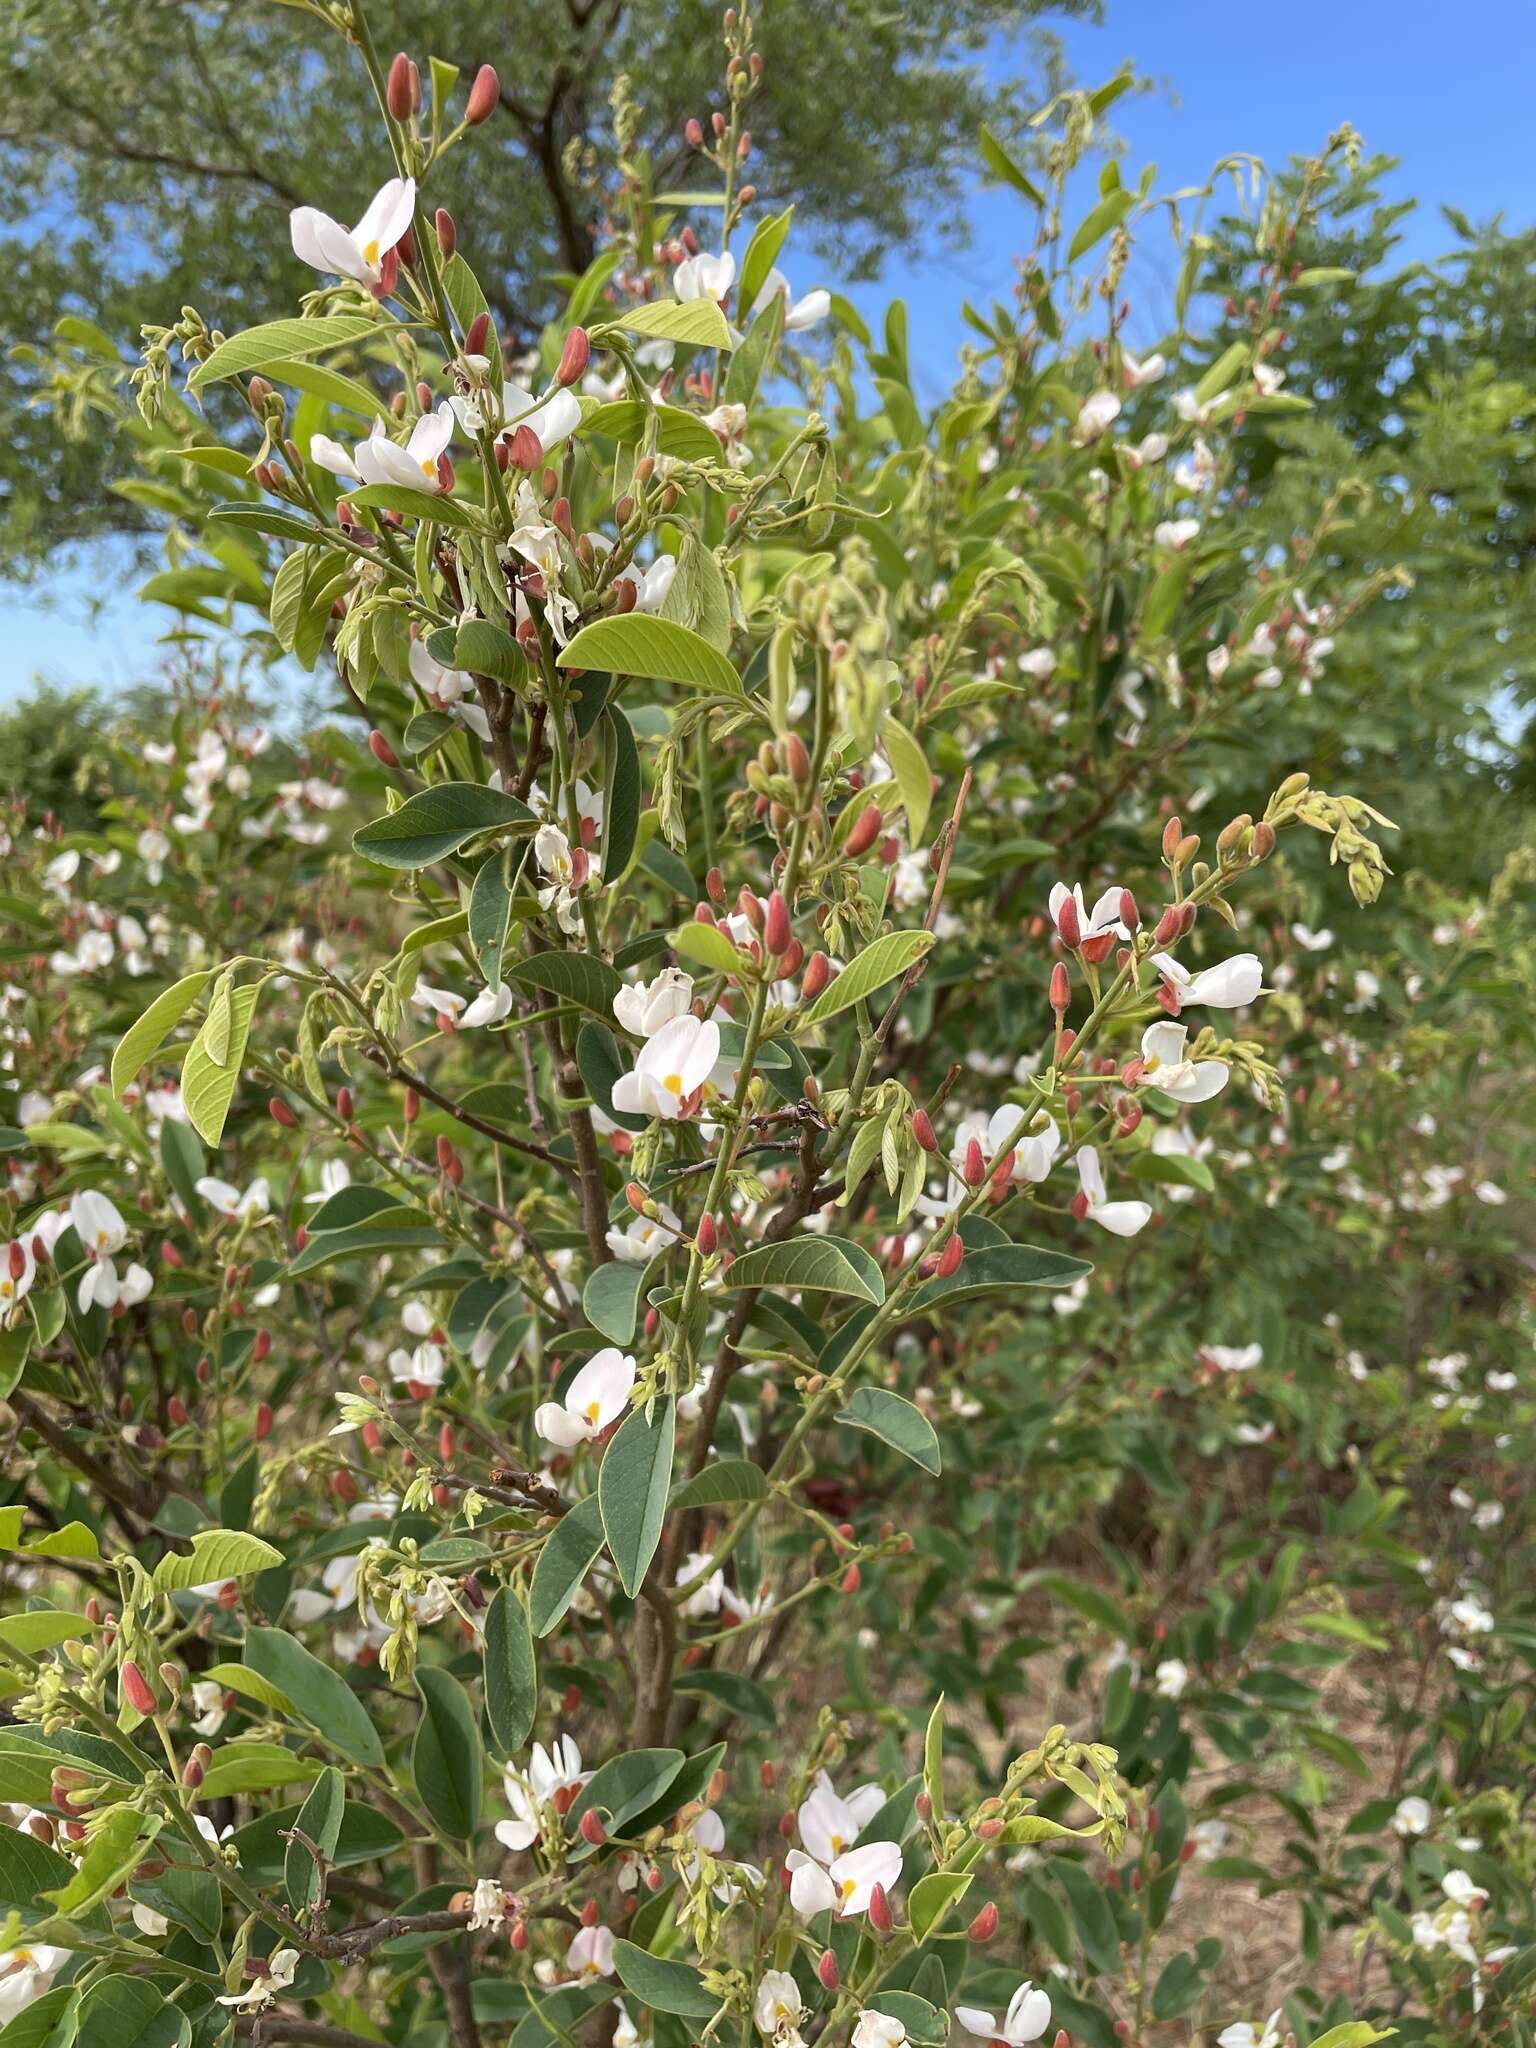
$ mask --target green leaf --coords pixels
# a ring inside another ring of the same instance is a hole
[[[1068,263],[1074,262],[1122,222],[1134,204],[1134,194],[1127,190],[1120,189],[1111,192],[1093,207],[1075,231],[1068,249]]]
[[[77,1984],[57,1985],[24,2005],[0,2031],[0,2048],[72,2048],[78,2032],[80,1991]]]
[[[262,986],[255,981],[232,990],[224,1007],[216,1002],[189,1050],[182,1071],[182,1101],[192,1126],[209,1146],[217,1149],[238,1082],[250,1028]]]
[[[75,1637],[83,1637],[91,1633],[91,1625],[84,1613],[52,1609],[31,1609],[22,1612],[0,1617],[0,1646],[31,1655]]]
[[[539,1691],[534,1648],[528,1611],[514,1589],[504,1585],[489,1604],[484,1629],[484,1681],[486,1714],[494,1742],[502,1755],[510,1757],[526,1743],[536,1718]]]
[[[925,1731],[923,1758],[923,1785],[934,1816],[941,1819],[946,1810],[944,1793],[943,1770],[946,1696],[941,1692],[930,1712]]]
[[[1145,640],[1154,641],[1164,634],[1172,621],[1193,573],[1194,560],[1187,552],[1175,555],[1157,574],[1148,591],[1142,610],[1141,633]]]
[[[139,1859],[145,1846],[159,1833],[163,1820],[152,1820],[131,1805],[120,1805],[107,1812],[89,1841],[78,1867],[64,1885],[43,1894],[63,1915],[82,1915],[117,1889]]]
[[[722,395],[726,403],[750,406],[755,400],[761,380],[775,358],[783,338],[785,322],[784,294],[776,292],[764,308],[753,317],[742,344],[730,360]]]
[[[742,261],[737,299],[743,318],[751,317],[758,299],[788,235],[794,209],[792,205],[777,215],[763,218],[754,231]]]
[[[739,1673],[721,1669],[683,1670],[675,1681],[675,1690],[679,1693],[707,1699],[730,1713],[769,1729],[777,1728],[777,1715],[772,1696],[766,1687]]]
[[[594,1494],[578,1503],[561,1518],[545,1541],[537,1559],[530,1587],[530,1620],[535,1637],[543,1638],[565,1614],[604,1542],[604,1531],[598,1498]]]
[[[212,382],[298,360],[378,334],[388,321],[353,315],[308,319],[285,319],[267,323],[237,334],[219,345],[192,373],[188,381],[189,390],[197,392]]]
[[[689,1964],[656,1956],[627,1940],[619,1939],[614,1944],[614,1966],[621,1981],[639,2002],[653,2011],[699,2020],[712,2018],[721,2008],[721,2000],[705,1988],[702,1974]]]
[[[808,1027],[818,1025],[873,994],[905,972],[930,951],[935,937],[930,931],[892,932],[879,938],[855,958],[819,996],[799,1020]]]
[[[78,2048],[184,2048],[191,2037],[191,2024],[185,2012],[166,1996],[165,1987],[142,1978],[117,1975],[96,1983],[84,1995],[80,2006]]]
[[[922,747],[914,736],[894,718],[887,717],[881,733],[881,742],[895,776],[907,819],[909,843],[917,847],[923,840],[931,806],[932,778]]]
[[[155,1567],[152,1583],[157,1592],[170,1592],[254,1576],[285,1562],[282,1552],[266,1541],[246,1533],[221,1529],[200,1530],[193,1536],[191,1554],[166,1554]]]
[[[690,1480],[685,1481],[674,1494],[671,1505],[676,1510],[719,1505],[737,1505],[766,1497],[770,1490],[766,1476],[757,1464],[745,1459],[725,1459],[710,1464]]]
[[[567,1825],[574,1841],[581,1816],[590,1809],[604,1818],[610,1835],[622,1831],[625,1823],[643,1815],[650,1826],[649,1813],[675,1785],[686,1761],[682,1752],[671,1747],[628,1751],[606,1761],[593,1775],[571,1807]]]
[[[509,846],[492,855],[477,872],[471,891],[467,919],[468,934],[481,972],[489,986],[497,986],[502,979],[502,960],[510,925],[515,865],[513,848]]]
[[[1312,2041],[1309,2048],[1372,2048],[1372,2044],[1395,2036],[1398,2030],[1393,2028],[1378,2030],[1369,2021],[1355,2020],[1332,2028]]]
[[[622,616],[600,619],[580,630],[559,655],[557,667],[599,670],[650,680],[674,682],[710,694],[740,697],[743,685],[727,657],[699,633],[668,619],[633,612]]]
[[[648,1267],[632,1261],[612,1260],[593,1269],[586,1283],[582,1298],[583,1311],[592,1326],[617,1345],[627,1345],[633,1338],[638,1321],[640,1302]]]
[[[605,1450],[600,1471],[598,1496],[605,1537],[627,1596],[635,1597],[660,1541],[671,1484],[675,1445],[675,1407],[670,1396],[655,1401],[649,1418],[644,1407],[633,1408]]]
[[[733,630],[733,619],[730,588],[717,554],[688,529],[678,545],[676,571],[661,608],[660,616],[695,631],[723,653],[728,653]]]
[[[951,1304],[1001,1292],[1037,1287],[1064,1289],[1092,1270],[1092,1264],[1055,1250],[1015,1244],[966,1252],[960,1268],[950,1277],[932,1280],[920,1289],[912,1305],[914,1313],[940,1301]]]
[[[291,1717],[297,1715],[293,1703],[271,1680],[245,1665],[225,1662],[211,1667],[201,1675],[209,1681],[252,1701],[267,1710]]]
[[[968,1890],[972,1881],[972,1873],[935,1871],[923,1876],[913,1887],[908,1898],[908,1912],[914,1940],[922,1942],[943,1916]]]
[[[488,676],[505,684],[522,679],[527,664],[512,637],[500,627],[486,620],[467,620],[458,627],[455,640],[455,658],[452,666],[471,673]]]
[[[332,1766],[322,1771],[301,1807],[293,1827],[313,1844],[322,1863],[328,1867],[334,1857],[345,1807],[345,1783],[341,1772]],[[296,1838],[289,1843],[285,1860],[284,1883],[291,1911],[304,1914],[320,1895],[321,1872],[314,1853]]]
[[[870,1432],[929,1473],[938,1476],[942,1465],[939,1441],[928,1419],[908,1400],[883,1388],[865,1386],[855,1390],[836,1418],[840,1423]]]
[[[855,1242],[828,1236],[806,1235],[770,1245],[760,1245],[740,1255],[721,1276],[722,1291],[761,1287],[849,1295],[878,1307],[886,1298],[882,1270],[870,1254]]]
[[[720,442],[699,417],[668,405],[647,406],[640,400],[626,399],[600,404],[584,415],[582,433],[596,433],[625,445],[637,445],[643,440],[648,423],[655,419],[657,452],[678,459],[707,463],[720,457]]]
[[[479,1821],[483,1771],[479,1733],[464,1689],[445,1669],[423,1665],[414,1676],[424,1705],[412,1752],[412,1775],[417,1792],[431,1818],[455,1841],[469,1843]]]
[[[0,1509],[0,1551],[14,1552],[31,1557],[59,1557],[94,1561],[100,1558],[98,1538],[87,1525],[77,1520],[69,1522],[58,1529],[47,1531],[26,1542],[20,1538],[25,1509],[19,1505]],[[24,1332],[19,1330],[8,1334],[22,1336]]]
[[[621,310],[614,315],[615,322],[630,332],[690,346],[702,346],[725,350],[732,346],[731,330],[720,308],[713,300],[702,298],[690,301],[664,300]]]
[[[1036,185],[1026,176],[990,129],[983,124],[979,133],[979,147],[982,160],[998,179],[1010,185],[1037,207],[1045,208],[1046,200]]]
[[[614,705],[605,710],[601,719],[604,772],[604,806],[602,836],[602,857],[605,873],[610,883],[618,880],[628,869],[637,839],[642,805],[642,776],[634,732],[624,712]]]
[[[364,1705],[339,1672],[310,1653],[295,1637],[275,1628],[249,1628],[246,1633],[243,1656],[246,1665],[271,1681],[293,1704],[299,1715],[319,1732],[329,1747],[363,1767],[383,1768],[383,1746]]]
[[[199,971],[185,977],[160,993],[120,1040],[112,1056],[110,1077],[113,1095],[120,1101],[127,1086],[159,1050],[167,1037],[191,1007],[211,977],[209,971]]]
[[[412,869],[427,866],[459,850],[465,843],[487,831],[531,830],[538,824],[533,812],[517,799],[484,785],[458,782],[435,785],[412,796],[398,810],[361,828],[353,837],[353,848],[371,862],[391,868]]]
[[[738,974],[748,962],[726,931],[718,926],[696,921],[680,927],[669,936],[671,945],[682,957],[712,972]]]
[[[533,955],[503,972],[512,987],[536,990],[576,1004],[604,1020],[612,1018],[612,1001],[622,985],[620,976],[606,962],[588,953],[561,953],[550,950]]]

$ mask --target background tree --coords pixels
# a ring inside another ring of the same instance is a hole
[[[142,322],[164,320],[189,299],[232,329],[285,312],[311,278],[286,252],[285,212],[304,201],[353,218],[383,173],[357,58],[314,9],[266,0],[224,0],[195,9],[153,0],[18,0],[0,23],[0,63],[10,80],[0,134],[4,195],[0,200],[0,326],[24,343],[45,341],[61,311],[93,321],[128,360]],[[386,50],[403,43],[472,70],[489,57],[502,64],[500,106],[470,148],[454,153],[434,179],[434,200],[477,222],[477,265],[504,339],[532,341],[558,301],[557,274],[584,271],[598,242],[615,160],[611,100],[620,79],[640,80],[633,159],[654,190],[707,190],[714,174],[694,167],[682,130],[718,100],[719,8],[715,0],[583,0],[489,11],[479,0],[392,0],[377,7],[373,33]],[[1044,16],[1094,15],[1097,0],[944,0],[905,10],[861,0],[837,9],[835,35],[818,0],[777,0],[760,26],[764,81],[753,107],[753,149],[769,164],[773,199],[799,208],[798,242],[847,276],[870,272],[887,249],[917,235],[951,239],[965,230],[959,182],[981,120],[1016,138],[1033,97],[1025,82],[989,83],[979,60],[991,40],[1016,36]],[[115,456],[101,438],[67,437],[56,418],[31,406],[45,374],[25,356],[0,372],[0,533],[11,572],[35,565],[54,547],[144,525],[144,510],[109,491]]]

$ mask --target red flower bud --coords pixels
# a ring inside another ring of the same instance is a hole
[[[488,64],[481,66],[475,77],[466,106],[465,119],[467,125],[476,126],[487,120],[499,103],[499,79],[494,67]]]
[[[1081,943],[1082,936],[1081,925],[1075,898],[1068,894],[1061,903],[1056,915],[1057,930],[1062,941],[1069,949],[1076,950]]]
[[[873,844],[881,829],[882,819],[879,805],[871,802],[863,809],[848,836],[844,849],[849,858],[856,858],[868,851]]]
[[[370,750],[378,761],[387,768],[394,769],[399,767],[398,756],[384,735],[377,729],[371,729],[368,736],[368,743]]]
[[[959,1269],[964,1257],[964,1245],[958,1231],[952,1233],[937,1261],[935,1270],[938,1278],[949,1278]]]
[[[176,1427],[185,1426],[191,1419],[186,1403],[179,1394],[172,1394],[167,1403],[167,1418]]]
[[[808,1003],[813,1001],[819,996],[835,977],[836,972],[830,959],[823,951],[818,950],[811,957],[806,967],[801,986],[802,997]]]
[[[1049,1002],[1052,1009],[1058,1016],[1062,1015],[1070,1005],[1071,995],[1070,980],[1065,963],[1059,960],[1053,964],[1049,988]]]
[[[298,1119],[294,1112],[284,1099],[274,1095],[269,1101],[269,1113],[273,1121],[282,1127],[288,1129],[298,1128]]]
[[[973,1137],[968,1140],[966,1149],[963,1174],[967,1185],[973,1188],[980,1186],[985,1177],[985,1157],[979,1140]]]
[[[935,1157],[939,1150],[938,1140],[927,1111],[919,1107],[914,1113],[912,1123],[913,1135],[923,1151]]]
[[[1163,831],[1161,845],[1164,858],[1168,859],[1172,857],[1183,836],[1181,821],[1175,814],[1169,818]]]
[[[1128,889],[1121,889],[1119,907],[1120,920],[1133,933],[1140,925],[1139,911],[1133,893]]]
[[[835,1991],[839,1984],[839,1969],[836,1955],[830,1948],[822,1952],[817,1967],[817,1976],[823,1988],[829,1991]]]
[[[858,1591],[861,1583],[860,1569],[858,1563],[850,1563],[843,1575],[840,1584],[840,1589],[843,1594],[850,1595]]]
[[[571,329],[565,341],[556,374],[556,383],[567,388],[576,385],[585,374],[590,358],[590,341],[585,329],[579,326]]]
[[[996,1932],[999,1924],[999,1911],[995,1902],[989,1900],[974,1917],[968,1928],[968,1938],[974,1943],[980,1944],[990,1940]]]
[[[579,1825],[579,1831],[583,1839],[594,1847],[603,1845],[607,1838],[607,1832],[594,1809],[588,1809],[583,1813]]]
[[[404,1092],[402,1111],[404,1120],[407,1124],[412,1123],[420,1116],[420,1096],[413,1087],[407,1087]]]
[[[868,1910],[868,1916],[871,1924],[878,1932],[890,1932],[894,1925],[894,1917],[885,1888],[877,1882],[872,1889]]]
[[[718,1241],[718,1231],[714,1216],[707,1212],[700,1219],[696,1234],[696,1244],[701,1255],[708,1257],[714,1254]]]
[[[509,444],[509,465],[521,473],[531,473],[539,468],[543,461],[543,448],[538,436],[527,423],[523,421],[512,431]]]
[[[144,1716],[152,1716],[156,1711],[155,1697],[137,1663],[130,1659],[121,1664],[120,1683],[123,1696],[135,1711]]]
[[[354,1100],[351,1088],[344,1084],[337,1089],[336,1106],[339,1116],[345,1121],[351,1121],[354,1111]]]
[[[262,1402],[258,1408],[255,1427],[255,1437],[258,1442],[265,1441],[270,1434],[273,1424],[273,1411],[270,1403]]]
[[[784,954],[787,950],[792,936],[787,902],[780,891],[775,890],[769,896],[764,925],[764,938],[768,952],[776,958]]]
[[[702,146],[704,138],[702,125],[696,117],[690,117],[685,125],[685,139],[691,147],[697,148]]]
[[[396,122],[405,123],[413,111],[411,59],[403,52],[398,52],[392,61],[388,75],[386,91],[386,102],[389,114]]]

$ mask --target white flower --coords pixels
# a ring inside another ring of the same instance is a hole
[[[1106,388],[1091,395],[1082,402],[1071,436],[1080,446],[1103,436],[1123,408],[1121,399]]]
[[[414,180],[393,178],[379,189],[355,228],[349,230],[319,210],[305,206],[294,209],[289,217],[292,247],[299,259],[317,270],[334,273],[374,287],[383,280],[385,257],[399,242],[412,222],[415,200]]]
[[[462,426],[472,435],[487,425],[498,427],[498,439],[515,431],[518,426],[526,426],[533,432],[546,454],[570,436],[581,423],[581,404],[574,392],[560,387],[539,400],[521,386],[508,382],[502,386],[499,419],[483,396],[454,397],[449,403]]]
[[[678,265],[672,278],[675,296],[682,301],[709,299],[719,303],[730,290],[736,275],[736,259],[729,251],[716,255],[701,251]]]
[[[494,990],[488,986],[469,1002],[458,1018],[458,1027],[462,1030],[502,1021],[511,1011],[514,998],[509,985],[502,981]]]
[[[1483,1179],[1474,1184],[1473,1192],[1477,1200],[1489,1206],[1502,1206],[1508,1199],[1506,1191],[1490,1180]]]
[[[109,1257],[122,1249],[127,1237],[126,1225],[116,1207],[106,1196],[91,1190],[81,1190],[71,1197],[68,1220],[89,1256]]]
[[[903,2022],[877,2010],[861,2010],[852,2034],[852,2048],[907,2048],[907,2036]]]
[[[693,977],[677,967],[666,967],[650,983],[640,982],[621,988],[614,998],[612,1007],[617,1020],[624,1029],[639,1037],[650,1039],[666,1024],[689,1011],[693,992]]]
[[[411,642],[408,660],[411,676],[427,695],[445,705],[454,704],[466,693],[473,694],[473,679],[467,671],[450,668],[437,662],[430,654],[424,641],[419,638]]]
[[[1235,1373],[1251,1370],[1263,1362],[1263,1344],[1255,1342],[1242,1347],[1208,1344],[1201,1347],[1202,1355],[1221,1372]]]
[[[836,1791],[826,1771],[819,1770],[805,1801],[798,1810],[797,1823],[803,1843],[818,1863],[829,1864],[854,1844],[863,1828],[885,1804],[886,1796],[880,1785],[872,1782],[859,1786],[843,1799]]]
[[[36,1263],[29,1236],[14,1240],[0,1249],[0,1328],[8,1328],[15,1320],[35,1277]]]
[[[424,414],[414,423],[404,447],[391,439],[383,421],[377,421],[368,441],[358,445],[355,454],[356,469],[363,483],[394,486],[435,493],[442,489],[438,463],[452,439],[453,416],[446,402],[431,413]]]
[[[1049,1995],[1026,1980],[1013,1993],[1001,2025],[993,2013],[982,2009],[965,2006],[956,2006],[956,2017],[967,2032],[976,2036],[1006,2043],[1009,2048],[1027,2048],[1027,2044],[1041,2038],[1050,2022],[1052,2009]]]
[[[241,1993],[222,1996],[216,2001],[222,2005],[246,2010],[267,2006],[279,1990],[287,1989],[292,1983],[300,1960],[298,1949],[283,1947],[275,1951],[261,1966],[262,1973]]]
[[[1327,950],[1334,942],[1334,935],[1329,928],[1314,930],[1301,922],[1293,922],[1290,928],[1291,936],[1300,947],[1309,952]]]
[[[1261,992],[1263,969],[1258,955],[1243,952],[1209,968],[1192,973],[1169,954],[1152,954],[1151,962],[1178,998],[1181,1006],[1194,1003],[1216,1008],[1239,1008],[1250,1004]]]
[[[1213,1058],[1193,1060],[1186,1057],[1187,1027],[1179,1023],[1159,1021],[1150,1025],[1142,1035],[1143,1083],[1183,1103],[1197,1103],[1211,1099],[1226,1087],[1230,1071],[1225,1061]]]
[[[270,1187],[265,1177],[256,1177],[243,1193],[228,1182],[211,1176],[202,1176],[194,1184],[196,1190],[210,1206],[226,1217],[248,1219],[267,1214],[270,1209]]]
[[[1157,1696],[1175,1701],[1181,1697],[1188,1684],[1189,1672],[1187,1665],[1180,1659],[1175,1658],[1162,1661],[1156,1667],[1154,1675],[1154,1686]]]
[[[156,828],[150,827],[140,832],[136,841],[136,852],[145,866],[146,878],[151,886],[157,886],[163,877],[163,865],[171,850],[171,843],[166,835]]]
[[[676,556],[664,552],[648,565],[631,564],[614,577],[614,586],[628,582],[635,590],[635,610],[654,614],[660,610],[672,586],[678,566]],[[606,548],[608,544],[604,538],[601,547]]]
[[[537,1841],[544,1828],[540,1809],[551,1802],[557,1793],[577,1791],[591,1774],[583,1771],[580,1751],[573,1738],[567,1735],[558,1737],[548,1751],[540,1742],[533,1745],[527,1776],[508,1771],[504,1778],[504,1790],[515,1819],[497,1823],[494,1831],[498,1841],[512,1850],[524,1850]]]
[[[224,1688],[215,1681],[196,1680],[191,1687],[193,1704],[197,1712],[192,1724],[194,1732],[208,1740],[219,1732],[227,1716]]]
[[[590,1927],[582,1926],[573,1938],[566,1955],[567,1966],[578,1979],[587,1982],[613,1974],[615,1937],[611,1929],[601,1925]]]
[[[889,1894],[900,1880],[902,1865],[900,1846],[892,1842],[875,1842],[848,1850],[836,1857],[828,1867],[828,1875],[835,1890],[839,1917],[849,1918],[867,1913],[874,1887],[878,1884]]]
[[[1283,369],[1262,363],[1256,363],[1253,367],[1252,374],[1256,385],[1260,393],[1265,396],[1273,395],[1285,381],[1285,373]]]
[[[724,1574],[721,1568],[709,1569],[713,1562],[712,1555],[707,1552],[692,1552],[684,1559],[675,1575],[674,1586],[682,1587],[698,1580],[691,1593],[680,1603],[679,1613],[688,1618],[698,1618],[719,1613],[724,1593]]]
[[[70,1950],[45,1944],[32,1944],[0,1952],[0,2024],[8,2023],[43,1995],[50,1987],[56,1974],[69,1958]]]
[[[1096,901],[1091,912],[1086,908],[1081,883],[1075,884],[1070,887],[1059,881],[1052,886],[1048,899],[1048,912],[1052,922],[1057,923],[1062,906],[1070,899],[1075,906],[1081,937],[1086,940],[1111,933],[1122,939],[1129,939],[1130,934],[1121,919],[1120,910],[1122,891],[1118,885],[1106,889]]]
[[[605,1347],[586,1362],[573,1378],[561,1402],[541,1403],[534,1415],[534,1427],[547,1442],[566,1449],[595,1438],[626,1410],[636,1374],[636,1360],[615,1347]]]
[[[759,1981],[754,2000],[754,2020],[760,2032],[769,2039],[786,2042],[789,2036],[796,2035],[804,2009],[794,1977],[789,1971],[769,1969]]]
[[[1447,1897],[1453,1904],[1466,1908],[1485,1902],[1490,1897],[1486,1889],[1477,1885],[1467,1872],[1457,1869],[1447,1872],[1442,1881],[1442,1889]]]
[[[1432,1824],[1432,1810],[1428,1801],[1418,1795],[1408,1795],[1400,1800],[1391,1818],[1391,1825],[1394,1832],[1404,1838],[1426,1834]]]
[[[720,1033],[713,1020],[700,1020],[689,1013],[676,1016],[645,1042],[632,1072],[619,1076],[612,1089],[612,1105],[617,1111],[674,1120],[687,1113],[720,1058]]]
[[[753,316],[765,309],[777,295],[785,304],[784,327],[786,332],[804,331],[820,323],[830,313],[831,295],[824,289],[815,289],[794,301],[788,279],[775,266],[770,271],[750,310]]]
[[[1086,1217],[1117,1236],[1134,1236],[1151,1220],[1151,1204],[1136,1200],[1109,1202],[1096,1148],[1087,1145],[1078,1152],[1077,1163],[1081,1192],[1087,1203]]]
[[[659,1205],[656,1220],[634,1215],[625,1229],[610,1227],[605,1234],[608,1247],[614,1258],[636,1264],[645,1264],[681,1234],[681,1221],[667,1205]]]
[[[1225,2028],[1217,2037],[1217,2048],[1277,2048],[1281,2038],[1280,2029],[1281,2012],[1278,2008],[1267,2019],[1261,2033],[1250,2021],[1236,2022]]]
[[[134,1925],[139,1932],[152,1939],[163,1938],[169,1932],[169,1922],[167,1918],[135,1900],[131,1908],[131,1915]]]
[[[493,1878],[478,1879],[473,1890],[471,1905],[471,1915],[468,1926],[471,1931],[491,1929],[500,1926],[505,1919],[507,1894]]]
[[[1175,552],[1180,552],[1197,537],[1200,531],[1200,522],[1192,517],[1183,519],[1159,522],[1154,529],[1154,540],[1158,546],[1167,548]]]

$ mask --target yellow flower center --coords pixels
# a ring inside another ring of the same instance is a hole
[[[683,1081],[681,1075],[673,1073],[663,1078],[663,1087],[675,1096],[680,1097],[683,1091]]]
[[[375,239],[370,241],[364,246],[363,253],[364,260],[368,265],[373,266],[377,264],[379,255],[379,242]]]
[[[595,1426],[598,1422],[600,1414],[600,1404],[597,1400],[589,1403],[585,1411],[585,1418],[590,1425]]]

